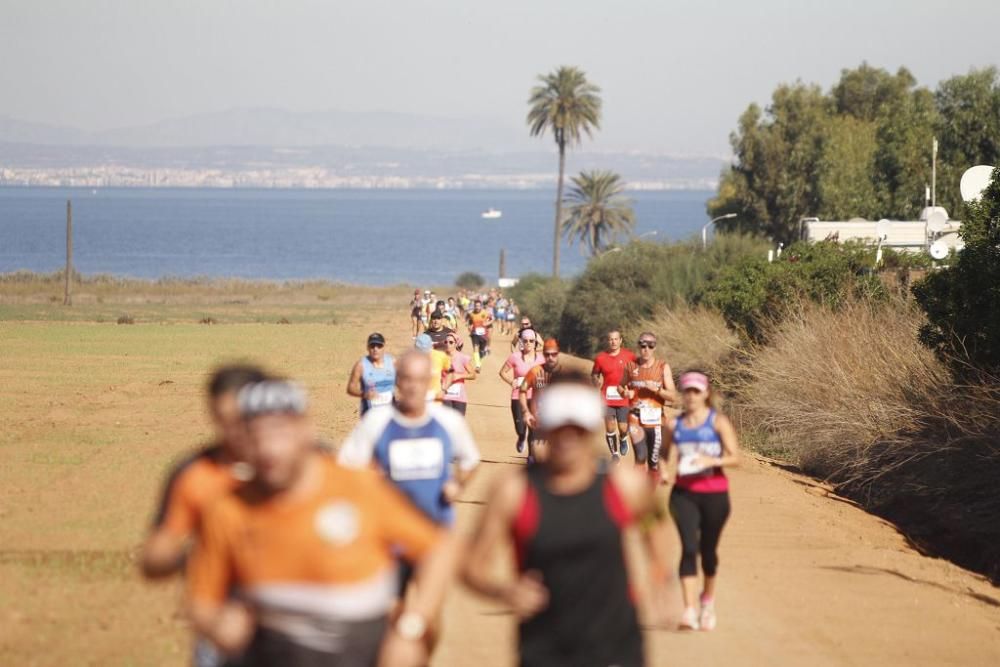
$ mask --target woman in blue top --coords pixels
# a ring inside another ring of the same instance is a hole
[[[352,369],[347,386],[348,395],[360,398],[360,412],[362,416],[373,407],[393,404],[396,373],[394,357],[384,352],[385,340],[382,334],[375,332],[368,337],[367,344],[368,354],[360,359]]]

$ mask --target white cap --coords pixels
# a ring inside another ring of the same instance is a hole
[[[592,431],[602,428],[604,423],[604,404],[599,394],[595,389],[581,385],[571,384],[560,384],[545,388],[539,399],[539,426],[545,430],[551,430],[570,424]]]

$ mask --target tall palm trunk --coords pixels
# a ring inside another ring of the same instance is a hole
[[[561,224],[562,218],[562,202],[563,186],[565,166],[565,141],[559,141],[559,170],[557,186],[557,194],[555,206],[554,240],[553,255],[553,277],[559,278],[560,268]]]

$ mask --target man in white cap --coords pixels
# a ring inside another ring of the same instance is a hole
[[[544,461],[499,479],[480,518],[463,569],[464,582],[474,591],[510,606],[519,619],[519,665],[604,665],[639,666],[644,664],[643,640],[634,603],[629,593],[629,579],[623,545],[624,530],[632,525],[662,526],[660,522],[645,520],[656,512],[653,491],[640,470],[620,465],[607,472],[599,462],[595,442],[604,424],[605,406],[601,396],[584,373],[569,371],[554,374],[539,401],[538,422],[548,441],[549,451]],[[643,541],[650,555],[655,595],[664,595],[667,567],[662,546],[652,547],[666,532],[657,529],[656,538]],[[513,550],[519,575],[509,584],[509,577],[499,577],[494,559],[501,550]]]

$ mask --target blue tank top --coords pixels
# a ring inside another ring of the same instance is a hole
[[[716,413],[714,409],[710,409],[707,417],[702,424],[692,427],[685,426],[681,415],[676,418],[673,437],[675,445],[678,449],[680,462],[678,472],[680,478],[687,478],[710,477],[721,474],[720,469],[714,468],[695,469],[687,464],[699,455],[710,457],[721,457],[723,453],[722,443],[715,426]]]
[[[375,444],[373,458],[392,483],[435,523],[450,526],[454,521],[454,509],[443,499],[443,485],[451,478],[451,463],[454,456],[455,447],[445,427],[432,417],[423,425],[414,427],[402,424],[394,418],[390,420]]]
[[[379,368],[374,366],[368,356],[362,358],[361,386],[363,394],[371,389],[375,390],[377,397],[373,402],[362,397],[360,411],[363,416],[370,408],[379,405],[390,405],[392,401],[396,372],[392,355],[386,353],[383,358],[383,367]]]

